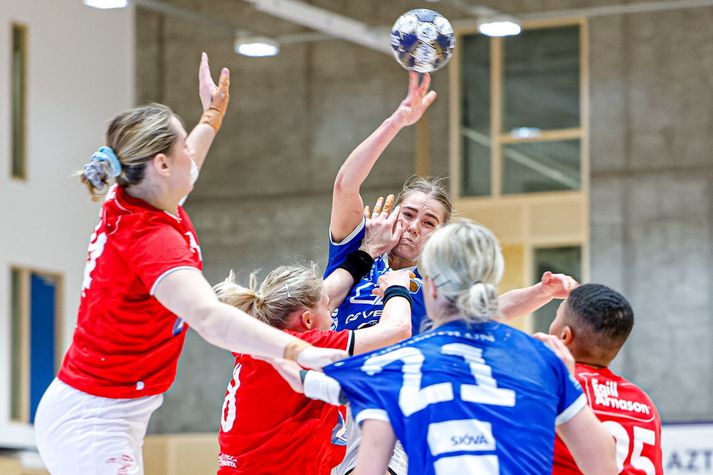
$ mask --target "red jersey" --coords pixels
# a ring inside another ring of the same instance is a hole
[[[581,384],[589,405],[616,441],[616,454],[618,473],[642,475],[663,474],[661,440],[661,421],[656,407],[644,391],[634,384],[613,373],[607,368],[595,368],[582,364],[576,364],[575,373],[577,379]],[[578,474],[582,473],[577,467],[569,451],[558,436],[555,443],[553,474]]]
[[[142,200],[129,196],[122,188],[115,185],[111,188],[103,205],[99,223],[91,236],[77,321],[72,343],[66,354],[57,377],[70,386],[92,395],[111,398],[136,398],[165,392],[175,379],[177,364],[187,328],[183,321],[160,304],[153,295],[158,282],[173,271],[185,268],[202,270],[202,258],[195,231],[189,217],[179,205],[177,216],[153,207]]]
[[[288,384],[269,364],[254,359],[247,355],[236,354],[233,377],[228,386],[221,414],[221,428],[218,436],[220,447],[218,475],[248,474],[253,475],[290,473],[316,475],[329,474],[331,470],[344,459],[346,448],[345,410],[343,406],[338,407],[319,401],[312,400],[292,390]],[[336,331],[311,330],[303,333],[287,332],[316,346],[348,350],[350,354],[353,343],[352,330]]]

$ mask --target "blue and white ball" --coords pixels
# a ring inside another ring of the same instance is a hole
[[[396,59],[404,68],[421,73],[431,72],[439,69],[447,63],[451,56],[455,45],[455,37],[453,29],[448,20],[437,12],[427,9],[414,9],[405,13],[396,20],[391,32],[391,45]]]

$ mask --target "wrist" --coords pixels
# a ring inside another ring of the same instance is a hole
[[[372,247],[367,243],[363,242],[361,246],[359,247],[358,251],[364,252],[370,256],[372,260],[375,259],[383,253],[378,248]]]
[[[409,290],[407,287],[400,285],[391,285],[385,290],[383,299],[384,305],[392,298],[400,297],[406,299],[409,303],[410,306],[413,306],[412,298]]]
[[[388,128],[393,130],[397,132],[404,128],[405,126],[399,117],[398,112],[394,112],[390,117],[386,119],[384,123]]]
[[[299,355],[302,351],[311,346],[310,344],[302,340],[295,337],[287,343],[283,351],[283,358],[289,360],[296,362]]]
[[[360,249],[348,255],[342,263],[338,267],[347,271],[352,276],[355,284],[363,278],[370,272],[374,262],[374,258],[370,254],[363,250]]]
[[[210,126],[216,133],[221,129],[222,121],[224,116],[224,112],[213,106],[211,106],[204,111],[199,122],[201,124],[205,124]]]

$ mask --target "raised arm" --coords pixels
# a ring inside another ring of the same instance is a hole
[[[203,110],[203,114],[199,123],[195,126],[186,139],[187,143],[194,153],[193,158],[199,169],[202,167],[209,149],[221,125],[229,100],[230,73],[226,67],[222,69],[218,86],[214,82],[210,73],[207,54],[203,52],[201,58],[198,77],[199,81],[199,94]]]
[[[393,114],[386,120],[350,154],[340,169],[334,182],[332,210],[330,225],[331,238],[336,242],[340,242],[349,235],[362,219],[363,202],[360,192],[360,188],[368,176],[376,161],[402,128],[413,124],[417,122],[436,97],[435,91],[429,91],[430,81],[430,76],[425,74],[421,84],[418,83],[418,74],[410,71],[408,94]]]
[[[159,302],[169,310],[184,320],[208,342],[221,348],[236,352],[271,358],[283,358],[296,361],[304,367],[319,368],[347,356],[345,351],[313,347],[307,343],[259,321],[234,307],[219,302],[215,294],[201,272],[196,269],[179,269],[164,277],[156,286],[154,295]]]
[[[529,287],[509,291],[499,297],[500,302],[501,314],[505,321],[530,314],[549,302],[553,299],[566,299],[570,291],[578,285],[577,281],[565,274],[554,274],[548,271],[543,274],[541,282]]]
[[[343,263],[324,280],[325,287],[330,300],[329,308],[332,312],[341,304],[348,294],[350,289],[370,271],[374,259],[392,249],[399,241],[402,231],[402,226],[398,219],[400,207],[393,209],[394,195],[388,195],[385,202],[381,196],[375,205],[373,214],[367,214],[368,206],[365,211],[366,221],[366,230],[361,245],[356,254],[360,251],[364,253],[359,256],[348,256]],[[356,258],[356,262],[351,261]],[[358,268],[354,268],[355,263]],[[351,269],[351,273],[347,269]]]

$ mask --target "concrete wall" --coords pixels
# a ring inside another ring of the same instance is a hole
[[[63,278],[62,311],[66,320],[63,337],[65,349],[70,342],[79,300],[79,293],[89,237],[97,221],[98,205],[92,204],[86,191],[71,174],[82,166],[102,142],[107,120],[117,112],[132,105],[134,97],[134,64],[133,9],[102,11],[85,7],[76,0],[45,0],[39,1],[3,0],[0,10],[0,94],[0,246],[0,397],[0,445],[29,446],[34,444],[31,427],[24,424],[10,423],[10,311],[10,266],[18,266],[60,274]],[[28,27],[27,104],[27,181],[10,179],[11,150],[10,145],[10,77],[11,27],[12,22],[24,23]]]
[[[713,418],[713,376],[710,371],[713,358],[713,274],[711,270],[713,209],[711,205],[713,197],[713,29],[713,7],[677,11],[599,18],[590,23],[591,71],[591,161],[592,165],[591,234],[592,279],[615,286],[631,299],[637,318],[635,329],[617,364],[622,372],[648,390],[666,419],[679,420]]]
[[[615,367],[650,391],[666,419],[700,419],[713,417],[713,376],[709,376],[713,323],[708,297],[713,281],[710,270],[711,181],[711,127],[713,59],[713,8],[700,8],[681,11],[599,17],[590,22],[592,206],[591,278],[622,290],[631,299],[638,316],[635,332]],[[201,238],[208,278],[216,283],[233,267],[243,279],[253,269],[266,269],[298,259],[325,262],[332,181],[341,163],[355,145],[389,115],[405,93],[406,73],[388,56],[337,40],[285,45],[277,58],[249,59],[233,54],[230,36],[217,30],[139,10],[137,21],[137,73],[140,103],[155,99],[169,104],[192,125],[199,116],[195,71],[201,50],[208,51],[215,75],[223,64],[233,71],[232,101],[225,124],[187,206]],[[178,379],[150,426],[152,432],[217,431],[219,410],[233,361],[190,333],[179,369]],[[405,130],[389,148],[364,186],[368,198],[399,189],[405,177],[414,172],[415,130]],[[253,11],[244,2],[175,0],[179,4],[273,36],[304,31],[296,26]],[[448,171],[448,71],[434,74],[434,86],[440,96],[429,115],[431,173],[444,174]],[[312,3],[375,25],[389,25],[402,11],[422,5],[413,1],[322,1]],[[508,12],[522,13],[603,5],[595,0],[508,1]],[[445,3],[436,7],[449,17],[459,18]],[[503,2],[477,2],[505,9]],[[611,1],[606,4],[636,3],[631,1]]]

